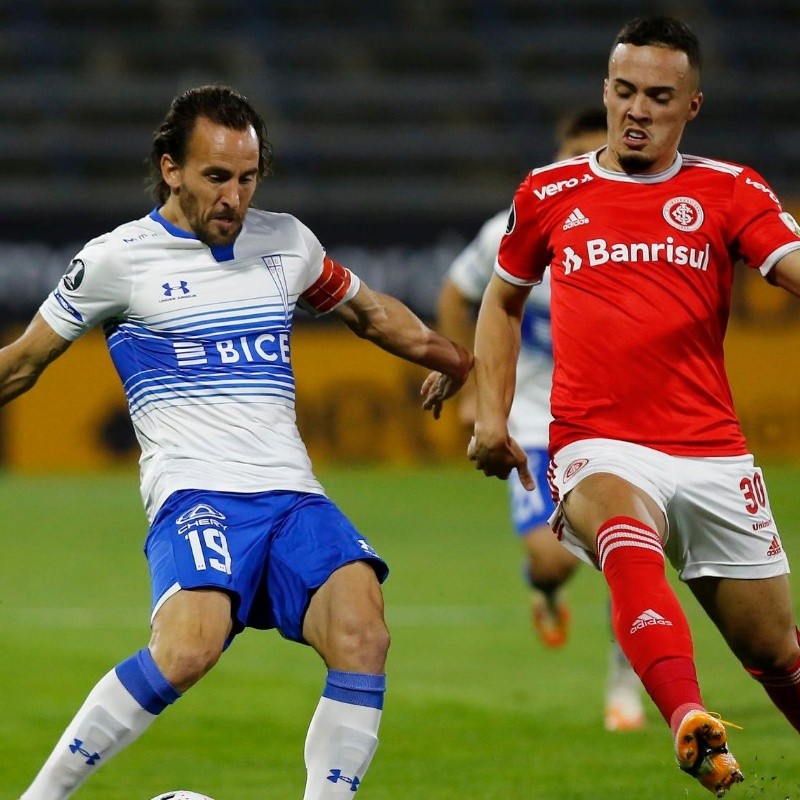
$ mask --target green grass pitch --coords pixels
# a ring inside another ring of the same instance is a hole
[[[562,651],[545,651],[529,631],[527,593],[520,578],[521,548],[509,528],[504,484],[474,473],[467,464],[409,469],[327,467],[318,471],[329,493],[390,563],[392,573],[386,585],[387,619],[393,635],[380,748],[358,796],[364,800],[563,800],[703,798],[712,796],[674,766],[668,730],[648,700],[646,730],[611,734],[601,728],[608,634],[606,596],[602,578],[584,566],[568,588],[574,618],[572,639]],[[134,474],[97,477],[0,477],[4,527],[0,577],[0,800],[16,800],[95,681],[112,666],[146,643],[148,634],[148,580],[141,548],[146,527]],[[324,681],[324,667],[311,649],[284,641],[275,632],[250,632],[241,635],[210,675],[169,710],[139,740],[102,769],[74,796],[79,800],[143,800],[168,789],[191,788],[221,800],[285,800],[302,797],[304,778],[302,755],[305,732]],[[743,766],[747,782],[733,790],[731,798],[800,800],[800,751],[796,734],[733,659],[684,586],[677,587],[694,630],[699,675],[708,706],[745,728],[731,733],[732,748]],[[776,464],[765,469],[773,505],[790,558],[800,564],[800,470]]]

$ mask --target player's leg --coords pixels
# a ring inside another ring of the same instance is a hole
[[[141,735],[162,711],[203,675],[218,658],[230,627],[230,601],[227,595],[217,592],[194,593],[182,591],[172,596],[159,611],[154,621],[150,645],[119,664],[97,683],[67,727],[47,760],[29,788],[22,796],[22,800],[65,800],[92,774]]]
[[[531,589],[531,622],[544,646],[551,648],[561,648],[568,638],[571,621],[571,614],[564,596],[564,587],[578,565],[578,559],[560,544],[547,523],[527,530],[522,537],[526,562],[524,566],[527,581]]]
[[[781,575],[773,578],[742,580],[723,578],[701,577],[687,582],[699,602],[720,631],[733,652],[750,674],[763,685],[769,697],[795,728],[800,732],[800,648],[787,575]]]
[[[629,731],[641,729],[645,723],[645,715],[642,699],[642,684],[614,635],[610,603],[609,604],[609,621],[611,628],[611,638],[608,651],[608,670],[605,700],[604,725],[608,731]]]
[[[611,595],[613,624],[617,640],[646,690],[672,731],[676,758],[680,767],[718,797],[743,778],[738,764],[727,748],[727,733],[721,722],[706,712],[702,702],[694,660],[692,639],[687,619],[665,575],[665,556],[662,542],[666,535],[666,520],[658,504],[648,493],[614,474],[596,473],[583,479],[569,494],[564,505],[571,531],[588,547],[594,547],[597,561],[607,581]]]
[[[337,569],[312,597],[303,626],[304,637],[320,654],[328,668],[324,690],[311,722],[305,744],[307,779],[304,800],[321,800],[338,796],[350,796],[362,780],[376,750],[385,688],[385,663],[390,639],[383,615],[383,598],[374,568],[361,560]]]
[[[570,529],[596,557],[610,590],[614,632],[621,647],[651,698],[674,732],[683,715],[692,708],[703,708],[693,658],[693,647],[688,622],[675,594],[666,578],[664,553],[662,541],[666,534],[666,520],[661,508],[645,491],[616,475],[608,473],[594,473],[583,479],[569,492],[563,505]]]
[[[568,545],[600,567],[610,588],[614,629],[620,645],[672,732],[678,765],[719,796],[743,777],[726,745],[727,735],[723,724],[704,709],[699,688],[688,621],[666,577],[664,543],[668,533],[667,511],[675,503],[683,467],[672,457],[629,443],[598,439],[574,443],[555,455],[553,483],[563,500],[553,524]],[[670,510],[669,544],[676,539]],[[697,524],[684,526],[686,535],[697,530]]]
[[[241,562],[236,551],[232,560],[220,519],[232,522],[235,516],[217,497],[195,492],[177,492],[168,499],[151,526],[146,549],[151,576],[153,605],[152,630],[149,646],[117,665],[97,683],[69,725],[22,800],[65,800],[102,765],[141,735],[161,712],[215,664],[231,631],[231,602],[229,592],[236,592],[235,579],[229,564]],[[206,530],[204,537],[192,533]],[[210,591],[187,591],[204,587]]]
[[[800,730],[800,651],[788,578],[789,566],[774,519],[762,471],[754,465],[752,456],[746,455],[735,459],[687,459],[681,463],[682,482],[673,512],[682,531],[689,528],[683,521],[691,519],[697,532],[691,539],[676,540],[675,544],[685,555],[681,575],[746,669],[763,685],[769,696],[796,729]]]
[[[351,797],[363,779],[377,747],[385,687],[385,664],[390,638],[384,619],[384,606],[380,583],[388,572],[386,565],[332,502],[321,496],[305,496],[273,542],[267,578],[271,603],[277,627],[287,638],[308,643],[319,653],[328,668],[323,692],[308,729],[304,751],[307,774],[304,800],[328,800],[339,797]]]
[[[520,482],[515,471],[508,479],[512,525],[523,543],[525,558],[523,569],[525,578],[532,591],[531,606],[532,625],[545,646],[555,648],[563,646],[567,640],[571,616],[563,595],[563,588],[579,564],[577,557],[561,545],[547,522],[554,509],[547,480],[548,455],[545,449],[528,447],[526,451],[531,472],[536,482],[536,489],[528,492]]]

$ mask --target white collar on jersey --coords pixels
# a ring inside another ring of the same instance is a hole
[[[683,162],[681,154],[677,151],[675,159],[668,169],[659,173],[647,174],[629,174],[605,169],[599,164],[598,155],[607,148],[603,147],[591,153],[589,164],[591,171],[599,177],[609,180],[625,182],[651,184],[663,182],[675,176],[681,169]]]

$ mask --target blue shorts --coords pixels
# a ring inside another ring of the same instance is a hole
[[[301,626],[312,595],[337,568],[356,561],[368,561],[382,583],[388,575],[388,566],[329,498],[322,495],[287,491],[246,493],[182,490],[172,494],[159,511],[150,528],[144,549],[150,567],[153,611],[177,589],[216,588],[227,592],[233,600],[233,636],[245,628],[276,629],[287,639],[304,643]]]
[[[518,535],[526,535],[531,529],[548,523],[549,518],[555,509],[555,505],[551,497],[547,474],[549,463],[549,457],[546,449],[526,448],[529,468],[536,483],[536,488],[531,493],[523,487],[515,469],[509,478],[509,485],[512,523]]]

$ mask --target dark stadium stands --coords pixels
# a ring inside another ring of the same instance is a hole
[[[685,17],[707,47],[706,106],[687,134],[684,150],[749,162],[762,171],[781,193],[800,193],[800,58],[800,5],[797,0],[662,2],[575,0],[264,0],[1,0],[0,7],[0,185],[6,211],[0,223],[0,238],[19,238],[28,224],[31,238],[41,239],[43,219],[52,240],[63,240],[68,230],[78,239],[147,208],[142,175],[151,132],[174,93],[191,85],[216,81],[230,83],[248,94],[265,114],[277,156],[276,176],[262,189],[262,203],[326,226],[332,219],[347,228],[350,240],[384,237],[388,219],[410,238],[445,225],[472,227],[507,201],[525,167],[548,159],[554,147],[551,130],[555,117],[572,106],[599,102],[609,42],[624,21],[641,13],[668,12]]]

